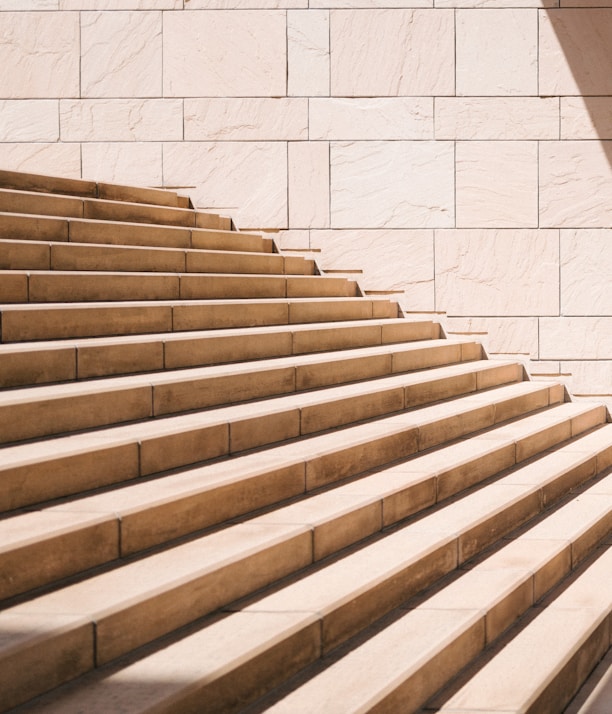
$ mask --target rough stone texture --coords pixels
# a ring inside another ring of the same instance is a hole
[[[289,225],[293,228],[315,227],[324,228],[329,226],[329,144],[325,142],[291,142],[288,146],[288,159]]]
[[[538,353],[538,319],[534,317],[511,317],[505,318],[469,317],[465,318],[457,317],[448,317],[445,322],[449,335],[472,335],[477,339],[482,341],[486,349],[492,353],[527,355],[537,359]]]
[[[186,0],[185,7],[186,10],[206,9],[275,9],[284,8],[291,9],[308,8],[308,0]]]
[[[91,12],[81,14],[81,91],[83,97],[159,97],[161,90],[162,51],[162,12]]]
[[[452,143],[442,142],[352,142],[354,143],[331,143],[331,219],[333,228],[448,227],[454,223],[454,148]]]
[[[612,230],[561,230],[561,311],[563,315],[612,315],[612,292],[610,284],[612,276]]]
[[[603,395],[607,396],[612,395],[612,361],[603,361],[583,361],[561,362],[560,368],[563,373],[568,373],[572,375],[571,384],[572,392],[579,395]]]
[[[361,269],[363,273],[355,276],[364,290],[386,290],[403,291],[402,301],[406,309],[428,311],[434,308],[433,239],[433,230],[376,230],[364,231],[335,230],[331,231],[312,231],[313,244],[322,246],[322,252],[317,259],[323,270],[342,270]]]
[[[123,183],[148,186],[162,186],[162,144],[149,142],[139,143],[87,143],[82,145],[82,167],[83,177],[93,180],[115,183]]]
[[[180,97],[235,96],[284,96],[286,92],[286,17],[283,11],[269,10],[236,12],[219,10],[168,13],[164,19],[163,47],[164,51],[164,96]]]
[[[575,141],[543,142],[540,146],[540,225],[548,227],[606,227],[612,223],[612,174],[610,168],[610,163],[612,156],[612,142]]]
[[[0,11],[26,11],[47,10],[51,10],[66,9],[64,8],[60,8],[59,4],[60,0],[0,0]]]
[[[306,99],[279,98],[245,99],[185,99],[185,140],[213,140],[217,141],[232,140],[247,140],[251,141],[272,140],[295,140],[308,138],[308,104]]]
[[[472,315],[501,316],[557,315],[559,311],[559,252],[557,231],[449,230],[436,231],[435,254],[436,276],[436,304],[443,307],[449,314],[468,316]]]
[[[60,105],[60,114],[61,136],[63,141],[163,141],[181,140],[183,136],[183,103],[179,100],[147,99],[94,99],[90,100],[61,100]]]
[[[0,98],[58,98],[78,95],[79,88],[79,14],[59,12],[2,12],[0,16],[0,66],[3,70],[0,74]]]
[[[347,140],[424,140],[433,138],[433,100],[429,98],[312,98],[309,103],[309,125],[310,139]]]
[[[561,97],[560,102],[561,132],[560,138],[569,140],[600,139],[612,139],[612,97]]]
[[[60,9],[67,10],[104,10],[108,11],[115,10],[165,10],[182,9],[184,0],[59,0]]]
[[[450,95],[454,93],[454,22],[453,11],[441,10],[364,10],[360,11],[340,10],[331,13],[331,87],[333,95],[350,96]],[[385,40],[372,42],[373,37]]]
[[[77,143],[0,143],[0,164],[3,169],[33,173],[40,173],[71,178],[81,178],[81,146]]]
[[[541,94],[552,95],[608,95],[612,93],[612,56],[610,52],[610,39],[612,35],[612,9],[589,9],[557,9],[540,14],[539,39],[539,85]]]
[[[538,225],[538,145],[534,142],[462,142],[456,144],[456,206],[458,227],[534,227]]]
[[[0,142],[50,142],[59,141],[58,100],[6,100],[0,102]]]
[[[446,98],[436,98],[435,137],[439,140],[502,140],[559,139],[559,100],[555,98],[494,97],[478,98],[466,97]]]
[[[547,360],[569,360],[573,359],[584,360],[608,360],[612,350],[612,316],[604,317],[576,317],[540,318],[540,358]]]
[[[197,207],[216,209],[227,215],[232,215],[240,228],[282,228],[287,226],[287,145],[280,142],[239,142],[205,143],[183,142],[165,144],[163,152],[164,185],[185,187]]]
[[[477,10],[457,10],[457,95],[537,95],[537,66],[538,54],[537,35],[538,17],[536,9],[499,9],[483,11]]]
[[[293,96],[328,96],[330,91],[329,11],[298,11],[287,12],[287,69],[288,95]]]

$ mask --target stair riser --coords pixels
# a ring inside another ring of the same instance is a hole
[[[141,300],[180,300],[309,297],[353,297],[357,294],[355,284],[347,281],[313,277],[298,278],[275,276],[239,276],[200,275],[112,274],[88,273],[70,274],[37,274],[5,273],[0,276],[0,303],[52,302],[95,302]]]
[[[331,303],[278,301],[274,302],[250,302],[239,305],[229,303],[126,306],[122,305],[98,307],[97,306],[40,308],[23,310],[18,308],[2,310],[1,315],[2,343],[68,338],[173,332],[340,321],[361,320],[374,318],[397,317],[397,305],[393,303],[346,299]]]
[[[35,399],[25,402],[14,400],[0,406],[0,443],[9,443],[39,437],[178,413],[293,393],[300,390],[299,367],[283,366],[246,372],[231,372],[227,375],[187,379],[175,374],[174,381],[108,389],[102,392],[87,391],[82,394]],[[323,394],[321,403],[303,407],[282,407],[268,418],[256,410],[253,418],[230,424],[231,451],[236,452],[273,442],[399,411],[412,406],[414,387],[398,385],[389,390],[335,399],[331,409]],[[486,379],[483,375],[469,373],[436,381],[434,390],[428,390],[434,399],[448,398],[476,391],[479,377]],[[499,385],[517,380],[517,370],[494,366],[484,373]],[[548,407],[548,392],[543,390],[537,401],[530,403]],[[439,437],[422,435],[420,439]],[[342,384],[344,380],[340,378],[336,384]]]
[[[314,262],[294,258],[289,258],[276,254],[237,253],[233,251],[223,252],[198,252],[186,250],[136,248],[123,246],[115,248],[70,243],[64,244],[46,244],[33,242],[1,240],[0,245],[0,270],[83,271],[157,272],[280,275],[285,274],[314,275]]]

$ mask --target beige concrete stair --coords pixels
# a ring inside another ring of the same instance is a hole
[[[598,555],[612,529],[612,430],[602,405],[568,402],[561,384],[530,382],[516,361],[488,361],[474,339],[441,339],[439,326],[428,319],[406,320],[389,298],[365,297],[351,280],[319,275],[315,262],[279,253],[270,238],[232,230],[231,220],[199,212],[177,193],[0,171],[0,711],[111,712],[414,711],[423,706],[455,708],[461,680],[469,710],[496,711],[498,699],[473,701],[467,672],[495,683],[514,656],[488,655],[509,638],[538,652],[538,639],[556,620],[547,602],[572,579],[609,590],[606,555],[582,574],[580,568]],[[564,706],[609,647],[609,612],[602,596],[558,642],[559,656],[531,670],[532,682],[574,682],[551,706]],[[578,609],[579,593],[564,610]]]

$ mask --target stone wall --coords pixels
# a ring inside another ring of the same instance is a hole
[[[113,181],[184,187],[199,206],[231,213],[240,227],[276,229],[283,247],[318,249],[321,266],[338,271],[364,267],[362,283],[369,290],[396,290],[406,311],[439,313],[450,332],[479,332],[492,353],[521,354],[534,360],[534,372],[572,374],[571,388],[580,394],[612,394],[612,60],[612,0],[512,0],[0,0],[0,167]]]

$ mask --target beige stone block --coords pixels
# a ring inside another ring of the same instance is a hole
[[[558,7],[560,0],[436,0],[435,7],[446,8],[490,9],[494,8],[505,9],[518,8],[516,9],[531,8],[539,8]]]
[[[185,142],[164,145],[164,184],[169,185],[196,185],[197,189],[189,191],[195,204],[203,208],[212,208],[231,215],[243,229],[250,227],[281,228],[287,225],[287,150],[285,144],[278,142],[261,143],[251,142],[196,143]]]
[[[152,99],[109,99],[85,100],[70,99],[60,101],[60,112],[61,134],[63,141],[99,142],[104,141],[164,141],[181,140],[183,136],[183,103],[178,100]]]
[[[486,142],[475,141],[456,143],[456,197],[457,227],[534,227],[538,225],[538,146],[536,142]]]
[[[559,135],[559,102],[558,98],[512,97],[437,97],[435,104],[435,137],[439,140],[536,140],[557,139]]]
[[[330,169],[329,144],[325,142],[289,142],[288,147],[288,179],[289,225],[293,228],[306,228],[315,227],[324,228],[329,226],[329,183]]]
[[[69,10],[164,10],[183,9],[183,0],[59,0],[60,5],[60,9]]]
[[[398,96],[402,95],[423,96],[453,95],[455,91],[455,39],[453,10],[440,11],[400,9],[396,10],[382,9],[357,11],[333,11],[331,15],[331,93],[335,96]],[[372,37],[385,38],[384,42],[372,41]]]
[[[162,70],[162,12],[140,12],[91,12],[81,14],[81,97],[160,97]]]
[[[465,9],[457,11],[457,28],[456,32],[457,52],[457,81],[456,90],[458,95],[492,96],[511,95],[538,95],[538,12],[534,9],[491,9],[486,11]]]
[[[609,51],[609,40],[612,29],[612,9],[598,9],[591,7],[587,9],[554,9],[540,15],[539,32],[539,93],[547,95],[608,95],[612,93],[612,58]]]
[[[538,320],[535,316],[531,318],[510,317],[506,318],[448,317],[446,321],[447,330],[450,336],[472,335],[483,343],[491,353],[512,354],[524,354],[536,357],[538,353]]]
[[[560,371],[565,374],[571,374],[571,388],[572,394],[581,395],[608,395],[612,393],[612,361],[603,359],[599,361],[581,361],[561,362]]]
[[[433,231],[429,230],[336,230],[332,231],[311,231],[311,242],[322,250],[318,261],[323,270],[344,270],[360,268],[364,271],[356,277],[363,290],[385,290],[404,291],[406,299],[415,309],[430,310],[434,309],[433,254]]]
[[[164,48],[164,96],[192,97],[219,96],[286,96],[286,12],[271,10],[232,12],[234,11],[201,11],[169,13],[164,18],[163,44]]]
[[[210,99],[185,99],[185,140],[205,140],[209,141],[242,140],[261,141],[306,139],[308,135],[308,107],[306,99],[277,98],[226,99],[214,98]]]
[[[0,95],[4,98],[36,98],[77,96],[79,92],[79,14],[65,12],[3,12],[0,16],[0,35],[3,39],[0,49],[0,66],[5,68],[0,77]],[[14,71],[5,71],[11,67]]]
[[[287,14],[287,92],[289,96],[328,96],[330,92],[330,61],[329,10],[291,10]]]
[[[81,178],[80,144],[74,143],[0,143],[0,163],[4,169],[18,171],[32,172],[74,178]]]
[[[612,294],[610,290],[610,276],[612,276],[612,230],[561,230],[561,311],[564,316],[579,315],[612,315]]]
[[[612,139],[612,98],[606,97],[561,97],[560,102],[561,134],[560,138],[566,140]]]
[[[454,224],[454,145],[449,142],[427,142],[360,142],[331,144],[331,220],[333,228],[408,228],[449,227]]]
[[[433,99],[424,97],[412,98],[405,97],[391,98],[312,98],[309,103],[309,139],[330,140],[424,140],[433,138]]]
[[[162,145],[158,143],[138,143],[83,143],[82,148],[82,157],[83,175],[96,178],[101,181],[115,182],[120,181],[143,185],[162,185]]]
[[[556,231],[446,230],[436,232],[436,306],[453,315],[489,314],[492,318],[502,315],[555,315],[559,313],[558,236]],[[487,329],[487,324],[479,320],[471,320],[469,328]]]
[[[545,142],[540,145],[540,224],[549,227],[608,227],[612,221],[612,172],[610,166],[609,155],[612,145],[607,142],[585,141],[563,141],[561,142]]]
[[[612,317],[561,317],[553,318],[541,317],[540,322],[540,355],[541,359],[564,360],[607,360],[612,352]]]
[[[51,10],[66,9],[59,7],[59,0],[0,0],[0,11],[21,11],[44,10]]]
[[[255,9],[276,9],[285,8],[290,9],[308,8],[308,0],[187,0],[183,8],[187,10],[210,9],[242,10]]]
[[[58,100],[6,100],[0,102],[0,142],[54,142],[59,140]]]

